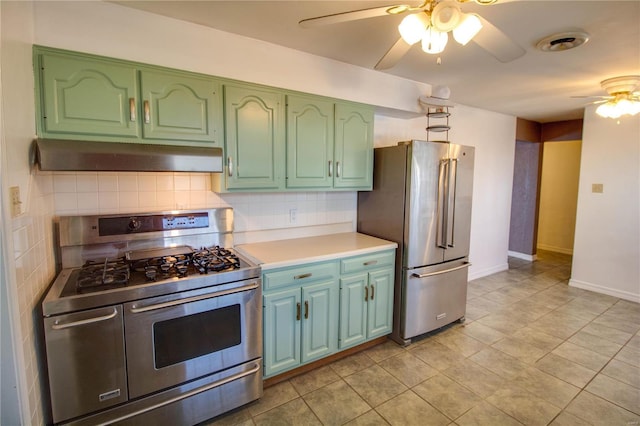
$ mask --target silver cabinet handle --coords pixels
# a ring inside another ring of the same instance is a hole
[[[340,178],[341,172],[340,162],[338,161],[336,161],[336,177],[339,178]]]
[[[442,274],[455,271],[458,270],[471,266],[471,262],[464,262],[463,265],[456,267],[440,271],[424,274],[420,274],[414,273],[410,276],[413,278],[423,278]]]
[[[101,316],[78,321],[60,324],[57,319],[51,327],[55,330],[59,330],[73,327],[78,326],[104,321],[114,318],[118,313],[117,309],[114,307],[112,312],[109,314]]]
[[[296,280],[301,279],[308,278],[312,276],[312,273],[305,273],[303,274],[302,274],[294,276],[295,281]]]
[[[333,167],[332,162],[330,159],[328,162],[328,177],[332,177],[333,173]]]
[[[133,305],[130,310],[131,313],[141,313],[153,310],[171,307],[213,298],[256,289],[260,285],[256,282],[244,286],[202,295],[185,298],[167,302],[145,306],[138,307],[137,305]]]
[[[376,260],[373,260],[369,261],[365,262],[364,261],[363,266],[368,266],[375,265],[379,262]]]
[[[150,122],[150,107],[148,99],[143,102],[144,116],[144,122],[147,124],[151,123]]]
[[[135,122],[136,120],[136,113],[135,98],[131,97],[133,98],[129,98],[130,119],[131,122]]]
[[[230,155],[227,160],[228,162],[228,175],[229,177],[233,176],[233,165],[232,158]]]

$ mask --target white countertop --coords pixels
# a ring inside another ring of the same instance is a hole
[[[320,236],[290,239],[236,245],[235,249],[241,254],[246,256],[256,263],[260,264],[263,270],[297,265],[298,264],[330,260],[343,257],[370,253],[387,249],[397,249],[397,243],[355,232],[347,232]]]

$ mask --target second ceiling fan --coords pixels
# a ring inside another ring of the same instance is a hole
[[[499,29],[478,14],[464,13],[459,5],[471,0],[427,0],[415,7],[403,4],[393,5],[345,12],[305,19],[298,23],[303,27],[310,27],[390,15],[407,14],[398,27],[400,37],[377,63],[374,68],[378,70],[392,68],[409,50],[413,45],[420,41],[424,51],[433,54],[441,53],[445,47],[451,31],[456,41],[464,45],[472,40],[501,62],[510,62],[523,55],[526,51],[514,42]],[[499,0],[472,0],[479,4],[486,5],[495,3]],[[502,3],[515,0],[501,0]]]

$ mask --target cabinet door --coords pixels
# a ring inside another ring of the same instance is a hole
[[[100,139],[119,138],[138,138],[140,134],[139,118],[137,113],[138,101],[137,71],[134,67],[114,62],[103,61],[96,58],[48,53],[42,53],[39,58],[41,84],[40,91],[41,100],[39,115],[41,119],[39,132],[40,136],[58,137],[64,133],[67,137]]]
[[[373,169],[373,111],[366,107],[347,104],[336,104],[335,109],[336,116],[335,121],[335,167],[334,188],[349,188],[372,189]]]
[[[369,273],[369,294],[367,318],[367,338],[370,339],[391,333],[392,327],[393,301],[394,279],[393,268],[388,269],[384,269]]]
[[[279,189],[284,188],[284,164],[285,160],[284,143],[284,116],[282,112],[284,108],[283,95],[279,93],[250,87],[230,86],[225,86],[224,90],[225,100],[225,123],[227,166],[226,175],[226,189]]]
[[[333,184],[332,170],[334,166],[333,161],[334,139],[334,106],[332,102],[310,97],[287,96],[287,188],[331,188]]]
[[[302,287],[303,313],[301,346],[303,363],[324,357],[333,353],[337,350],[338,336],[338,318],[339,294],[338,281],[330,281]]]
[[[170,72],[143,70],[141,75],[143,137],[150,139],[201,142],[217,146],[221,146],[217,132],[217,122],[222,116],[218,84],[213,78]]]
[[[301,323],[299,315],[301,307],[301,292],[299,288],[264,295],[264,375],[269,376],[295,367],[300,364],[300,337]]]
[[[367,273],[355,275],[340,279],[340,338],[339,347],[342,349],[364,342],[367,337],[366,333],[367,313],[367,304],[365,300],[365,291],[368,291],[367,284]]]

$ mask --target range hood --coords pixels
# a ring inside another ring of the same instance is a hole
[[[168,171],[181,172],[222,172],[222,149],[215,147],[201,147],[158,145],[130,143],[100,142],[73,140],[35,139],[36,162],[42,171],[123,171],[164,172]]]

